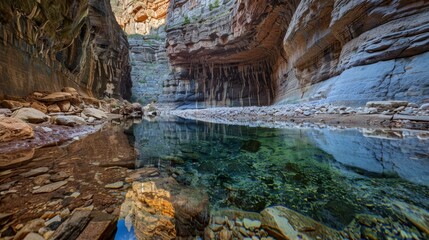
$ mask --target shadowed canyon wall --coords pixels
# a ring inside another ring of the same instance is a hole
[[[108,0],[79,0],[49,1],[23,0],[17,1],[5,0],[0,2],[0,95],[26,95],[33,91],[57,91],[66,86],[72,86],[83,92],[100,97],[105,96],[131,98],[131,85],[128,45],[127,39],[115,19]]]
[[[429,101],[429,71],[426,66],[429,60],[429,1],[379,0],[358,1],[344,0],[329,0],[325,1],[307,0],[284,1],[264,0],[255,1],[233,0],[177,0],[170,3],[167,21],[167,51],[173,70],[172,78],[164,83],[164,93],[165,99],[189,106],[230,106],[261,105],[310,101],[330,102],[338,104],[361,105],[370,100],[404,99],[418,103]]]

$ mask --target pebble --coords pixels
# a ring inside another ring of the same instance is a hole
[[[228,240],[232,239],[232,233],[229,231],[225,229],[224,229],[220,231],[219,235],[219,239],[222,240]]]
[[[26,240],[44,240],[46,239],[42,236],[36,233],[30,233],[23,239]]]
[[[105,185],[105,188],[110,189],[118,189],[123,187],[124,186],[124,182],[122,181],[118,181],[120,182],[117,182]]]
[[[245,228],[250,230],[259,229],[261,226],[261,222],[257,220],[252,220],[245,218],[244,217],[243,222]]]
[[[223,230],[223,225],[213,224],[209,226],[211,227],[210,228],[215,232],[217,232],[221,230],[222,228]]]
[[[59,181],[61,182],[57,182],[45,185],[37,189],[32,192],[33,194],[46,193],[52,192],[67,184],[69,182],[65,181]]]
[[[45,222],[45,226],[48,226],[55,222],[61,222],[62,220],[60,216],[61,215],[56,215],[56,216],[52,218]]]
[[[33,169],[25,173],[20,174],[20,176],[25,177],[31,177],[43,174],[49,171],[49,168],[47,167],[38,167],[40,168]]]

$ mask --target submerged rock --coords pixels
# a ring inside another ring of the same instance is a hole
[[[291,239],[289,240],[298,239],[343,239],[339,232],[324,225],[312,219],[287,208],[279,206],[268,208],[261,212],[262,220],[262,227],[268,231],[272,235],[280,239]]]
[[[7,117],[3,117],[5,118],[0,118],[0,142],[5,142],[15,140],[20,140],[24,139],[33,138],[34,136],[34,132],[32,128],[28,124],[23,121],[19,119]]]
[[[415,226],[423,232],[424,232],[429,235],[429,213],[428,211],[418,207],[402,202],[397,201],[393,203],[394,209],[396,211],[401,215],[403,216]]]
[[[255,152],[259,151],[261,144],[259,141],[255,140],[246,140],[248,141],[244,141],[241,147],[241,149],[249,152]]]

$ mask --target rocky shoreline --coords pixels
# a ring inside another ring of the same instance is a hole
[[[9,97],[0,101],[0,231],[1,239],[67,239],[79,237],[79,239],[95,239],[109,236],[114,232],[119,214],[119,206],[123,200],[122,191],[129,186],[123,180],[134,171],[135,151],[124,132],[127,127],[125,119],[129,118],[142,117],[144,109],[140,104],[109,98],[101,100],[79,94],[74,88],[67,87],[60,92],[35,92],[23,98]]]
[[[259,213],[251,213],[235,210],[210,211],[206,192],[181,186],[171,177],[155,168],[133,169],[136,153],[123,131],[127,124],[118,120],[124,117],[141,117],[146,114],[156,116],[158,110],[153,104],[143,108],[139,105],[115,100],[86,99],[79,95],[63,100],[70,95],[62,93],[46,93],[37,99],[4,100],[1,104],[10,108],[2,109],[0,121],[2,127],[0,149],[1,154],[0,177],[0,219],[1,223],[0,236],[5,239],[102,239],[115,231],[117,221],[120,216],[137,228],[135,233],[144,239],[159,236],[184,239],[192,235],[207,239],[289,239],[300,238],[358,239],[360,235],[370,239],[384,230],[390,236],[419,237],[429,227],[414,217],[408,206],[398,203],[396,213],[410,227],[405,230],[393,225],[386,219],[379,219],[372,216],[359,216],[345,229],[339,232],[285,207],[270,207]],[[380,127],[398,127],[416,129],[428,129],[429,105],[416,106],[405,102],[371,102],[364,108],[348,108],[329,105],[299,105],[235,108],[218,108],[198,110],[175,110],[161,109],[158,113],[211,122],[256,126],[276,127],[290,125],[322,127],[326,126],[349,127],[363,126]],[[67,101],[71,104],[67,111],[61,111],[61,106]],[[55,111],[51,104],[60,107],[60,112]],[[422,209],[416,209],[423,216],[427,215]],[[46,100],[55,97],[47,107]],[[136,217],[143,218],[143,222],[137,223]],[[154,199],[164,199],[161,203]]]
[[[276,127],[289,123],[295,125],[304,125],[313,124],[319,127],[329,126],[344,127],[363,127],[386,128],[400,128],[422,130],[429,130],[429,104],[418,105],[404,101],[378,101],[376,102],[368,102],[365,107],[355,107],[337,106],[329,104],[310,104],[280,105],[256,107],[242,107],[197,109],[164,111],[163,114],[171,114],[183,118],[216,123],[253,126]]]

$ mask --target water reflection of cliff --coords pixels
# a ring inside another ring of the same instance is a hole
[[[406,180],[415,183],[429,186],[429,139],[420,137],[424,135],[422,133],[404,130],[405,131],[379,130],[341,130],[333,131],[326,129],[307,131],[309,139],[317,146],[333,156],[340,163],[360,173],[372,175],[387,176],[397,175]]]
[[[305,140],[333,156],[338,165],[362,174],[379,174],[387,176],[396,175],[411,182],[425,185],[429,184],[429,138],[424,138],[425,134],[408,131],[364,130],[349,129],[345,130],[313,129],[298,129],[294,128],[286,129],[266,129],[198,122],[190,120],[176,119],[172,120],[145,121],[134,127],[134,132],[137,139],[136,146],[140,151],[139,165],[150,164],[156,165],[163,156],[175,155],[187,150],[185,146],[190,143],[210,141],[224,142],[232,145],[231,138],[241,138],[245,141],[249,139],[256,139],[265,135],[269,132],[273,136],[282,136],[286,139],[295,138]]]

